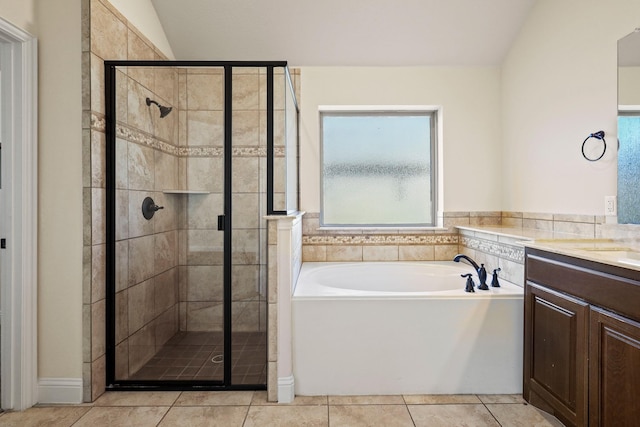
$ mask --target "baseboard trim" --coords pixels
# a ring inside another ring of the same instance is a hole
[[[78,404],[83,402],[83,382],[81,378],[40,378],[38,382],[38,403],[55,404]]]
[[[278,403],[292,403],[295,396],[294,377],[295,376],[291,375],[287,377],[278,377]]]

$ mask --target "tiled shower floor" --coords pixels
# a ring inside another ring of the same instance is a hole
[[[224,336],[222,332],[177,332],[146,364],[130,377],[131,380],[181,380],[185,381],[194,380],[223,380],[224,370],[223,354],[224,350]],[[242,384],[261,385],[266,384],[267,359],[266,350],[266,332],[234,332],[232,336],[232,384]]]

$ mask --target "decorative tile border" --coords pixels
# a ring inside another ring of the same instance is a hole
[[[200,146],[176,146],[139,130],[119,123],[116,123],[116,137],[122,139],[155,149],[168,154],[178,157],[222,157],[224,154],[224,147]],[[263,146],[234,146],[231,154],[235,157],[266,157],[267,153],[267,147]],[[92,111],[91,118],[91,129],[97,131],[105,133],[106,129],[106,121],[105,117]],[[279,146],[275,146],[274,151],[274,157],[285,157],[285,147]]]
[[[478,251],[504,259],[523,264],[524,262],[524,250],[522,247],[518,247],[495,241],[487,240],[475,237],[464,236],[460,236],[460,245]]]
[[[379,246],[384,245],[447,245],[460,243],[458,234],[394,234],[388,235],[382,234],[370,235],[356,234],[358,235],[342,234],[327,235],[304,235],[302,238],[302,245],[375,245]]]

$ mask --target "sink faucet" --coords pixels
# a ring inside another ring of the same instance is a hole
[[[479,280],[479,284],[478,289],[483,290],[489,290],[488,286],[486,283],[487,275],[486,270],[483,263],[479,266],[475,261],[468,256],[463,254],[459,254],[454,257],[453,262],[460,262],[461,258],[465,260],[471,264],[477,272]]]

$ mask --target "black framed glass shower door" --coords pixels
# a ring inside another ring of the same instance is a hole
[[[246,63],[107,61],[105,65],[107,187],[107,388],[114,389],[266,388],[266,226],[263,216],[266,212],[266,150],[269,116],[273,117],[273,64],[263,67]]]

